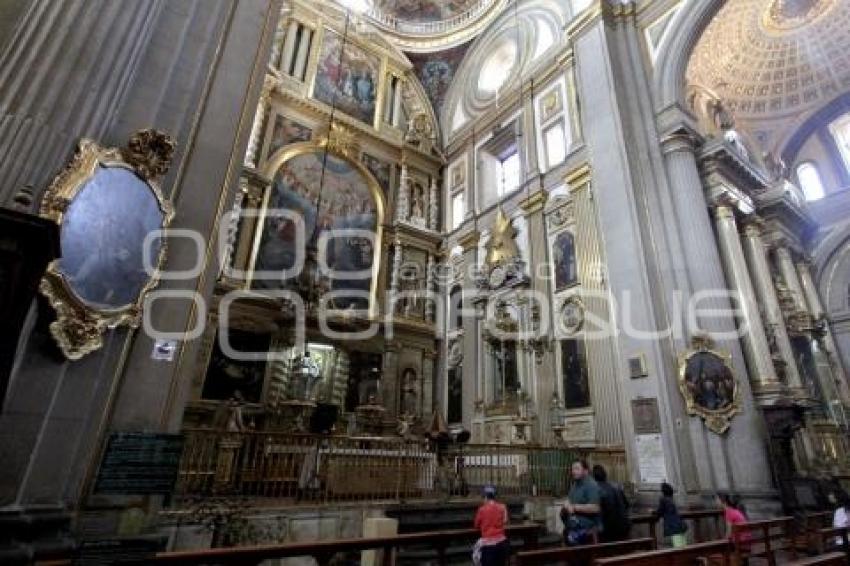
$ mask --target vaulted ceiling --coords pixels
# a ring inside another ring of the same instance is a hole
[[[687,73],[688,83],[710,89],[721,97],[740,123],[744,125],[769,149],[775,149],[801,121],[850,88],[850,0],[728,0],[705,31],[694,52]]]

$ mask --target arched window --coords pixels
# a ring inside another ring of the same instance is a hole
[[[825,193],[820,175],[815,165],[811,162],[804,162],[797,167],[797,177],[801,188],[805,196],[806,200],[811,201],[817,200],[824,197]]]

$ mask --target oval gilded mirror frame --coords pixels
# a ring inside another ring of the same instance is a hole
[[[77,197],[88,187],[93,191],[110,189],[89,183],[105,171],[119,169],[132,173],[140,182],[138,186],[150,191],[158,206],[159,229],[166,230],[174,215],[172,204],[163,196],[158,180],[168,171],[176,144],[168,134],[148,128],[133,134],[125,148],[106,148],[89,139],[81,139],[75,155],[45,191],[39,213],[43,217],[54,220],[62,228]],[[144,270],[147,278],[140,278],[138,293],[130,292],[131,299],[118,305],[95,304],[85,299],[62,269],[62,258],[52,261],[40,283],[40,291],[48,300],[56,313],[56,320],[50,324],[50,331],[66,358],[76,360],[103,346],[103,335],[107,329],[123,325],[138,327],[145,295],[158,284],[160,270],[166,254],[167,243],[165,239],[159,239],[159,252],[149,259],[154,272],[149,273],[144,264],[128,266],[138,278],[139,269]],[[92,256],[97,254],[96,224],[92,222]],[[126,259],[126,252],[124,257],[110,256],[111,264],[102,262],[97,265],[115,268],[115,263]],[[135,217],[126,220],[137,220],[132,225],[128,221],[125,226],[142,226]],[[138,242],[139,251],[145,243],[145,233]],[[113,223],[117,220],[103,218]],[[88,221],[82,225],[88,229]]]
[[[703,419],[707,428],[717,434],[724,434],[729,428],[732,418],[741,411],[742,406],[741,395],[741,388],[732,366],[732,359],[729,353],[715,349],[713,341],[705,336],[697,336],[692,339],[692,348],[679,356],[679,370],[678,379],[680,391],[685,401],[688,414],[692,416],[698,416]],[[710,356],[725,370],[724,377],[732,380],[732,391],[728,393],[728,398],[726,403],[714,409],[705,406],[699,402],[688,379],[688,368],[691,361],[698,356]]]

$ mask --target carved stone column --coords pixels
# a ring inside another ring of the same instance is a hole
[[[741,337],[754,393],[757,397],[771,393],[775,393],[781,388],[773,365],[769,346],[761,319],[755,295],[746,262],[733,210],[730,206],[720,205],[715,208],[715,217],[722,259],[730,282],[737,295],[736,305],[740,310],[748,331]]]
[[[267,179],[258,175],[245,171],[240,179],[240,189],[243,193],[240,210],[241,216],[238,220],[238,225],[232,262],[233,278],[242,282],[247,282],[247,273],[251,269],[252,255],[263,197],[271,182]],[[246,279],[236,277],[241,271],[246,273]]]
[[[381,403],[387,411],[387,414],[397,418],[399,412],[398,401],[399,396],[398,373],[399,343],[392,341],[388,341],[385,345],[385,351],[383,357],[383,366],[381,380]]]
[[[425,422],[432,415],[434,408],[434,365],[437,358],[437,352],[433,350],[428,350],[423,353],[422,370],[422,384],[421,407],[421,416]]]
[[[850,405],[850,393],[845,372],[840,360],[838,350],[833,336],[831,327],[827,318],[813,278],[811,272],[811,266],[807,261],[797,262],[797,270],[804,295],[810,312],[816,321],[820,321],[823,325],[822,346],[832,372],[832,376],[842,402],[846,405]]]
[[[244,160],[244,166],[252,168],[256,168],[258,164],[258,155],[262,141],[261,139],[269,108],[268,99],[276,80],[270,75],[266,75],[261,93],[248,143]]]
[[[803,394],[804,390],[799,373],[772,277],[767,255],[767,251],[762,236],[763,226],[760,220],[753,219],[745,224],[743,238],[746,252],[757,295],[760,303],[764,309],[764,317],[774,341],[777,352],[783,365],[782,371],[785,376],[787,385],[795,394]]]
[[[787,246],[780,244],[777,247],[775,252],[780,271],[785,284],[790,292],[794,300],[795,309],[802,312],[809,313],[802,287],[790,250]]]
[[[397,222],[401,222],[407,219],[409,204],[409,181],[408,166],[406,161],[402,161],[396,201],[395,219]]]
[[[429,217],[428,226],[430,230],[436,231],[438,228],[439,218],[438,185],[436,176],[432,176],[430,184],[429,205]]]

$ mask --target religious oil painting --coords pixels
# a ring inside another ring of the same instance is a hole
[[[576,257],[575,252],[574,237],[570,232],[564,231],[559,234],[556,238],[553,245],[553,252],[556,292],[576,283],[577,279]]]
[[[389,191],[391,183],[391,168],[390,164],[366,153],[363,153],[361,160],[364,165],[375,178],[386,196]]]
[[[715,432],[722,433],[728,428],[731,417],[737,412],[739,404],[739,393],[737,383],[732,370],[729,358],[716,351],[702,348],[692,351],[680,359],[680,374],[679,379],[680,387],[690,414],[702,416],[705,420],[708,427]]]
[[[138,175],[127,168],[99,166],[93,175],[69,204],[62,223],[61,232],[62,257],[59,261],[59,269],[76,296],[89,306],[100,309],[117,309],[135,303],[150,279],[143,257],[145,236],[162,228],[164,215],[156,195]],[[149,257],[155,266],[163,243],[158,237],[150,242]]]
[[[343,47],[342,37],[326,28],[315,81],[314,98],[368,124],[372,124],[375,116],[377,94],[379,86],[380,66],[380,59],[348,40]]]
[[[426,299],[424,295],[427,273],[427,253],[423,250],[412,248],[405,248],[403,252],[403,258],[397,275],[398,279],[399,298],[396,307],[397,314],[407,317],[420,319],[424,318],[426,311]]]
[[[413,65],[417,75],[437,115],[440,115],[446,94],[460,64],[467,51],[470,44],[468,43],[463,45],[445,50],[429,53],[407,53],[408,57]]]
[[[276,114],[266,157],[269,157],[282,147],[294,143],[309,141],[313,135],[311,129],[280,114]]]
[[[317,150],[299,154],[284,162],[274,176],[267,209],[285,209],[303,220],[304,234],[299,240],[296,233],[299,226],[291,217],[268,214],[263,224],[252,286],[256,289],[290,289],[295,281],[266,275],[294,269],[297,255],[296,245],[300,242],[322,242],[325,234],[326,248],[318,253],[326,253],[328,271],[321,273],[321,281],[328,291],[353,291],[352,297],[337,297],[332,307],[366,309],[370,303],[365,297],[371,289],[371,277],[361,277],[363,271],[373,269],[375,237],[379,221],[377,205],[365,175],[350,162],[333,154]],[[342,230],[361,230],[373,237],[359,236]]]

